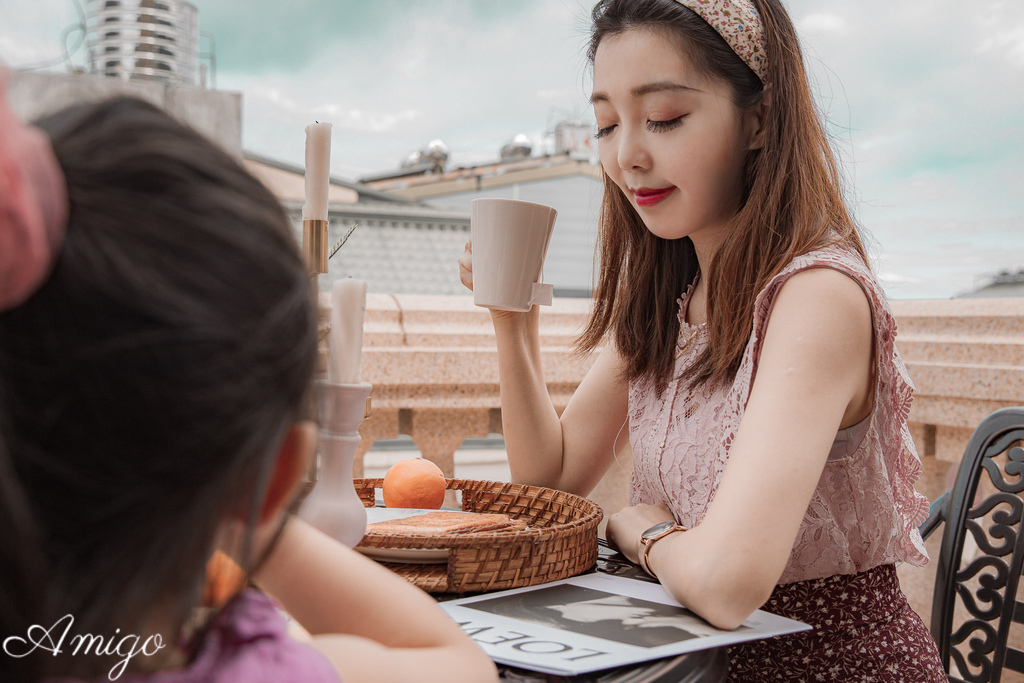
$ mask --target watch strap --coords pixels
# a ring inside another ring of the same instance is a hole
[[[648,555],[655,542],[673,533],[687,531],[688,528],[678,524],[674,524],[657,534],[652,536],[646,536],[647,532],[641,535],[639,554],[639,564],[642,569],[653,578],[657,578],[657,576],[650,566],[648,560]],[[648,532],[660,525],[656,525],[647,530]]]

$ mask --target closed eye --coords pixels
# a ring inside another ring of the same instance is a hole
[[[596,139],[600,139],[608,135],[613,131],[616,126],[612,125],[603,128],[599,128],[594,136]]]
[[[683,115],[673,119],[664,121],[647,121],[647,127],[649,131],[657,133],[670,131],[682,125],[685,115]]]

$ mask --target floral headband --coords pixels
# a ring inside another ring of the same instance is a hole
[[[0,67],[0,313],[21,304],[39,288],[49,275],[63,240],[68,212],[68,201],[65,181],[48,138],[41,130],[21,123],[9,107],[5,96],[7,72]]]
[[[697,14],[716,30],[735,52],[755,73],[763,83],[767,82],[768,66],[766,54],[764,28],[752,0],[676,0]]]

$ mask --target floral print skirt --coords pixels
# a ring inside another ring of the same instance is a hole
[[[742,682],[782,681],[893,682],[946,683],[947,679],[933,638],[918,615],[912,610],[900,588],[895,566],[884,565],[852,575],[841,575],[777,586],[762,610],[807,623],[816,630],[747,643],[729,648],[729,681]]]

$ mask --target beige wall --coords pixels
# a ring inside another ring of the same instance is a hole
[[[246,169],[266,186],[279,200],[305,202],[305,190],[304,175],[297,173],[291,172],[247,158],[242,162]],[[352,204],[358,202],[358,194],[355,190],[331,184],[328,191],[328,203],[345,203]]]
[[[60,74],[14,71],[8,90],[8,98],[16,115],[25,120],[31,120],[74,104],[95,101],[120,95],[134,96],[152,103],[193,127],[237,156],[241,156],[241,120],[242,98],[240,93],[236,93],[187,87],[169,86],[153,81],[129,81],[92,74]]]

